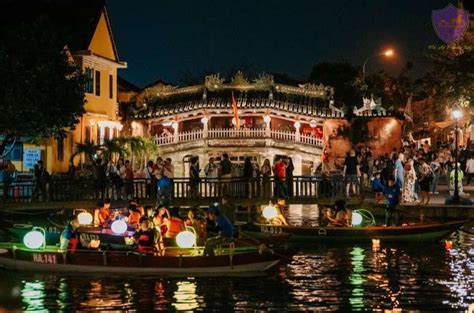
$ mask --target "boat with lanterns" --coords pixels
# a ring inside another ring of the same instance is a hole
[[[448,236],[463,226],[467,222],[463,220],[440,223],[410,224],[399,226],[385,226],[339,227],[331,226],[323,227],[271,225],[272,224],[255,224],[246,232],[251,235],[254,231],[266,234],[286,234],[291,235],[290,242],[295,242],[308,244],[322,242],[334,242],[338,241],[353,242],[369,241],[376,239],[383,241],[399,242],[434,241],[441,239]]]
[[[11,241],[0,243],[0,266],[10,270],[49,272],[100,273],[101,274],[118,273],[150,274],[168,276],[254,276],[266,275],[279,265],[281,258],[288,257],[278,253],[257,241],[251,241],[237,238],[228,240],[216,247],[214,256],[204,256],[203,240],[199,241],[193,227],[188,226],[174,238],[166,238],[165,247],[155,253],[144,253],[136,251],[133,246],[134,230],[130,229],[124,219],[118,219],[112,222],[110,227],[91,227],[92,217],[90,213],[84,210],[77,215],[80,226],[76,231],[82,246],[93,247],[89,249],[80,249],[73,251],[60,251],[58,246],[60,234],[54,235],[63,229],[52,230],[26,224],[17,229],[16,235]],[[21,235],[22,241],[18,240]]]
[[[258,233],[261,236],[275,236],[288,235],[289,243],[308,244],[323,242],[368,242],[374,240],[398,242],[437,241],[455,232],[469,221],[463,220],[458,220],[443,222],[409,223],[398,226],[382,226],[376,225],[375,219],[370,211],[363,209],[358,209],[350,212],[351,216],[350,221],[351,226],[346,227],[334,226],[330,224],[323,226],[305,226],[283,225],[275,225],[272,221],[276,218],[279,213],[274,206],[269,205],[263,209],[262,215],[266,221],[265,223],[255,223],[247,226],[244,232],[250,236],[256,236]]]

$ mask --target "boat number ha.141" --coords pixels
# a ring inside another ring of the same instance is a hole
[[[269,225],[261,225],[261,232],[265,233],[276,234],[282,233],[282,228],[280,227],[276,227]]]
[[[49,254],[33,253],[33,262],[37,263],[50,264],[57,264],[57,259],[55,254]]]

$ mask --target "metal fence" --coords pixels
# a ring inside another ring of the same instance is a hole
[[[143,179],[137,179],[114,182],[110,180],[99,182],[89,178],[52,177],[50,181],[42,184],[31,181],[12,183],[7,185],[0,183],[0,198],[5,202],[68,201],[94,200],[98,199],[109,198],[116,200],[137,198],[142,199],[154,199],[156,193],[151,181]],[[171,199],[187,199],[191,200],[197,197],[207,199],[218,199],[224,196],[236,199],[268,199],[277,197],[277,185],[274,177],[261,177],[249,179],[237,178],[221,179],[202,178],[198,181],[192,183],[189,178],[175,178],[172,180]],[[319,176],[295,176],[287,179],[284,183],[287,198],[296,199],[327,199],[345,197],[345,182],[343,177],[339,175],[325,177]]]

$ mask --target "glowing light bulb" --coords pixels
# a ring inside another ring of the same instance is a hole
[[[353,212],[352,215],[352,226],[358,226],[362,223],[363,219],[363,218],[361,214],[357,212]]]
[[[87,225],[91,224],[93,220],[93,215],[88,212],[82,212],[80,213],[79,213],[77,217],[78,217],[79,224],[83,225]]]
[[[44,234],[41,232],[37,230],[32,230],[25,235],[23,239],[23,242],[26,247],[32,249],[37,249],[44,245],[45,241]]]
[[[177,245],[181,248],[189,248],[193,247],[196,243],[196,238],[195,234],[190,231],[181,231],[176,237],[176,241]]]
[[[125,221],[121,220],[116,220],[111,224],[111,228],[114,233],[119,235],[124,234],[127,230],[127,225]]]
[[[271,206],[268,206],[264,208],[262,213],[263,217],[267,219],[268,220],[275,218],[278,216],[278,213],[275,207]]]

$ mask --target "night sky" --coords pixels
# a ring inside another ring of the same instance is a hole
[[[397,50],[397,58],[390,60],[377,59],[369,62],[366,69],[370,72],[383,68],[395,75],[408,60],[414,62],[414,73],[422,73],[426,66],[422,55],[428,44],[439,43],[431,23],[431,10],[443,8],[448,4],[448,0],[397,0],[392,1],[346,0],[342,1],[326,0],[259,0],[249,0],[149,1],[109,0],[107,5],[120,58],[128,63],[128,69],[120,71],[120,76],[141,87],[159,79],[176,84],[183,84],[184,79],[209,71],[225,73],[231,69],[242,68],[252,72],[285,73],[301,78],[307,75],[315,63],[345,59],[354,64],[361,64],[366,57],[390,45]]]

